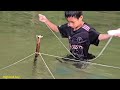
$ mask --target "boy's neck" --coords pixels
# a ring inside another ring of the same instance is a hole
[[[74,31],[78,30],[80,28],[84,25],[84,22],[82,22],[78,27],[74,28]]]

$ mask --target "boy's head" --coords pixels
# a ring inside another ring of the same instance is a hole
[[[83,22],[82,19],[83,21],[83,15],[82,11],[65,11],[65,18],[67,19],[68,23],[69,26],[75,29],[81,26]]]

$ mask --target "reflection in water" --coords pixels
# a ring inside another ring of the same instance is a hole
[[[89,64],[90,63],[87,63],[83,61],[75,62],[76,61],[71,61],[68,59],[62,59],[56,58],[56,60],[57,60],[61,63],[71,64],[77,68],[82,69],[86,69]]]
[[[32,75],[34,79],[37,75],[37,59],[35,58],[33,63],[32,74]]]
[[[85,62],[80,62],[72,64],[77,68],[82,69],[86,69],[89,64]]]
[[[32,72],[33,77],[36,76],[37,70],[37,62],[39,54],[37,53],[36,52],[34,59]]]

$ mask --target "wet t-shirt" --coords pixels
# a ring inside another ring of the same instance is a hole
[[[67,23],[66,24],[59,26],[58,27],[60,33],[63,38],[68,38],[70,46],[70,49],[73,54],[79,58],[79,57],[83,57],[85,58],[87,57],[90,44],[94,44],[94,45],[98,46],[99,42],[98,37],[100,33],[95,30],[94,28],[89,25],[90,24],[84,23],[84,25],[82,27],[77,30],[74,31],[73,28],[69,27]]]

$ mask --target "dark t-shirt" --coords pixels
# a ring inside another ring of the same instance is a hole
[[[62,37],[65,38],[70,38],[68,37],[75,33],[78,33],[81,29],[81,33],[82,32],[88,31],[86,33],[88,32],[89,36],[90,44],[94,44],[94,45],[98,46],[99,42],[98,37],[100,33],[95,30],[94,28],[89,25],[90,24],[85,23],[79,30],[73,31],[73,29],[66,24],[59,26],[58,27],[59,30]],[[84,36],[84,35],[83,34],[83,36]]]
[[[90,24],[84,23],[84,25],[82,27],[77,30],[74,31],[73,28],[69,27],[67,23],[66,24],[59,26],[58,27],[60,33],[63,38],[68,38],[69,42],[71,46],[71,48],[76,49],[77,49],[82,46],[83,50],[84,57],[87,57],[88,52],[90,44],[94,44],[94,45],[98,46],[99,42],[98,37],[100,33],[95,30],[94,28],[89,25]]]

